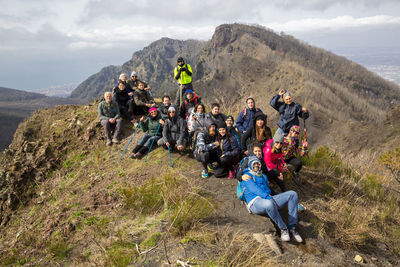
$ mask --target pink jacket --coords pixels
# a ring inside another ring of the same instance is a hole
[[[273,139],[266,140],[265,147],[263,148],[264,160],[268,169],[269,170],[274,169],[278,169],[279,173],[283,171],[283,166],[285,163],[284,161],[282,152],[278,153],[273,153],[272,151],[272,147]]]

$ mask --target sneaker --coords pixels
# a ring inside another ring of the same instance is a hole
[[[111,139],[107,139],[106,145],[109,146],[113,145],[112,144],[112,140]]]
[[[291,234],[294,238],[296,241],[296,242],[301,243],[303,242],[303,240],[299,234],[296,230],[297,229],[293,228],[289,230]]]
[[[232,179],[236,178],[235,177],[235,174],[233,170],[229,170],[229,177],[227,178]]]
[[[209,163],[207,167],[208,171],[213,172],[215,172],[215,169],[211,163],[210,164]]]
[[[281,229],[281,241],[286,242],[290,241],[290,237],[288,229]]]
[[[302,212],[306,210],[306,209],[302,204],[298,203],[298,212]]]
[[[209,176],[208,172],[205,170],[203,170],[201,175],[203,179],[204,178],[208,178]]]
[[[119,144],[119,140],[117,138],[113,138],[112,141],[112,143]]]

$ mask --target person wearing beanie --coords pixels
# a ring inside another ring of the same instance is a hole
[[[156,107],[149,108],[149,115],[147,118],[143,116],[140,120],[141,124],[140,127],[143,132],[146,133],[140,140],[137,145],[132,151],[130,157],[139,159],[145,155],[148,151],[152,143],[156,143],[160,139],[162,135],[162,130],[164,122]]]
[[[168,116],[165,122],[162,134],[162,138],[158,142],[158,146],[162,146],[166,149],[170,148],[173,151],[176,147],[179,152],[183,152],[185,147],[187,143],[187,132],[186,121],[179,116],[176,111],[175,107],[171,106],[168,110]]]
[[[120,113],[123,117],[127,119],[131,119],[133,111],[133,102],[126,87],[126,83],[120,80],[118,83],[117,88],[116,86],[113,90],[113,101],[117,102],[119,107]]]
[[[214,171],[212,163],[216,162],[220,165],[220,158],[218,154],[217,150],[220,144],[217,138],[217,126],[214,122],[210,121],[205,121],[204,131],[198,133],[195,144],[195,148],[193,154],[197,161],[201,162],[203,166],[203,170],[201,174],[201,178],[209,178],[209,171]]]
[[[183,119],[188,120],[191,113],[195,106],[201,102],[201,98],[198,97],[192,90],[188,89],[189,90],[186,90],[184,94],[185,98],[180,107],[180,115]]]
[[[240,149],[241,147],[241,138],[240,134],[234,126],[234,119],[232,115],[227,116],[227,117],[225,122],[227,126],[227,132],[230,136],[235,138],[237,141]]]
[[[149,109],[156,106],[156,105],[153,98],[149,93],[149,92],[145,90],[145,84],[142,82],[138,82],[138,88],[139,89],[134,92],[134,114],[137,115],[144,115],[148,113]]]
[[[282,149],[285,162],[288,164],[288,169],[293,171],[293,176],[298,182],[300,178],[299,173],[302,167],[302,162],[300,158],[306,155],[308,151],[308,144],[307,140],[300,141],[299,134],[300,136],[300,127],[296,125],[293,125],[290,130],[288,135],[284,139],[284,144]]]
[[[278,129],[275,134],[279,134],[288,135],[290,128],[294,125],[299,125],[299,117],[305,119],[309,118],[309,113],[305,107],[303,107],[299,104],[294,102],[293,99],[292,94],[282,89],[278,94],[274,96],[270,102],[270,104],[273,108],[279,112],[280,118],[278,124]],[[278,99],[283,96],[283,102]]]
[[[246,131],[251,125],[253,123],[253,119],[254,115],[258,112],[262,112],[261,109],[255,107],[255,101],[253,97],[248,97],[246,100],[246,108],[240,112],[240,113],[236,121],[236,128],[239,133],[244,134]]]
[[[133,91],[131,87],[127,82],[127,77],[125,73],[121,73],[119,76],[118,80],[115,84],[115,86],[113,90],[112,89],[113,94],[117,88],[119,83],[122,82],[123,82],[126,88],[126,92],[127,91],[129,96],[132,97],[133,95]]]
[[[240,160],[240,151],[239,146],[236,139],[230,136],[227,132],[227,127],[225,123],[218,128],[217,141],[219,145],[217,147],[217,154],[219,159],[219,163],[214,173],[215,177],[219,178],[227,176],[229,173],[229,178],[232,179],[234,178],[234,167]]]
[[[244,153],[247,157],[250,153],[251,149],[250,145],[256,143],[265,144],[266,141],[272,138],[272,135],[271,130],[267,125],[267,116],[263,113],[261,111],[254,114],[252,123],[245,133],[242,136],[241,143],[241,147],[242,153]]]
[[[287,167],[283,157],[282,149],[284,140],[284,136],[281,134],[276,134],[273,139],[267,140],[263,149],[264,160],[267,167],[268,171],[267,175],[269,179],[275,182],[280,188],[282,192],[288,191],[287,190],[283,180],[283,171],[285,171]]]
[[[189,64],[185,64],[184,60],[182,57],[178,57],[177,61],[177,65],[174,69],[174,77],[178,82],[178,90],[176,94],[175,104],[180,107],[181,103],[180,102],[182,97],[181,94],[187,90],[189,89],[193,91],[192,80],[192,74],[193,74],[191,66]]]
[[[275,195],[271,195],[271,190],[269,186],[268,179],[266,175],[261,172],[261,163],[259,159],[255,157],[252,157],[248,164],[248,168],[244,170],[241,183],[242,188],[245,188],[243,195],[249,211],[254,214],[263,215],[268,215],[281,230],[281,240],[286,242],[290,240],[290,235],[299,243],[303,242],[303,240],[295,228],[298,222],[298,194],[294,191],[288,191]],[[278,210],[287,205],[288,212],[288,227],[284,222]]]
[[[104,129],[106,135],[107,143],[106,143],[109,147],[113,143],[119,144],[118,139],[121,127],[120,110],[117,102],[112,100],[112,96],[111,92],[106,92],[104,95],[104,101],[101,101],[98,106],[98,114],[100,122]],[[111,126],[115,124],[115,129],[113,139],[111,139]]]

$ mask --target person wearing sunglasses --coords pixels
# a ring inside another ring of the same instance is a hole
[[[300,140],[299,136],[300,134],[300,126],[295,125],[290,128],[289,134],[284,138],[284,143],[282,149],[284,161],[288,164],[288,169],[293,172],[293,176],[298,182],[300,178],[299,173],[302,167],[302,162],[300,158],[306,155],[308,151],[308,144],[307,140]]]
[[[284,141],[284,136],[280,134],[276,134],[273,139],[267,140],[263,149],[264,159],[266,165],[268,170],[267,177],[268,175],[268,179],[274,181],[278,185],[282,192],[288,191],[286,187],[283,180],[283,172],[287,170],[287,166],[283,158],[282,148]]]
[[[157,141],[161,138],[162,134],[162,126],[164,125],[164,121],[161,117],[160,113],[158,112],[157,108],[153,107],[149,111],[149,115],[147,118],[143,116],[140,120],[141,122],[140,129],[145,133],[131,153],[130,158],[135,158],[140,159],[146,154],[150,147],[153,142]]]

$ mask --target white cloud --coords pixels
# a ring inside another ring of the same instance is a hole
[[[273,29],[277,31],[292,32],[305,32],[309,31],[325,29],[334,30],[338,30],[348,28],[362,27],[369,26],[376,26],[389,25],[400,24],[400,17],[396,17],[384,15],[379,15],[375,16],[359,18],[355,18],[351,16],[340,16],[331,19],[311,18],[298,20],[294,20],[283,23],[270,23],[265,26]]]

